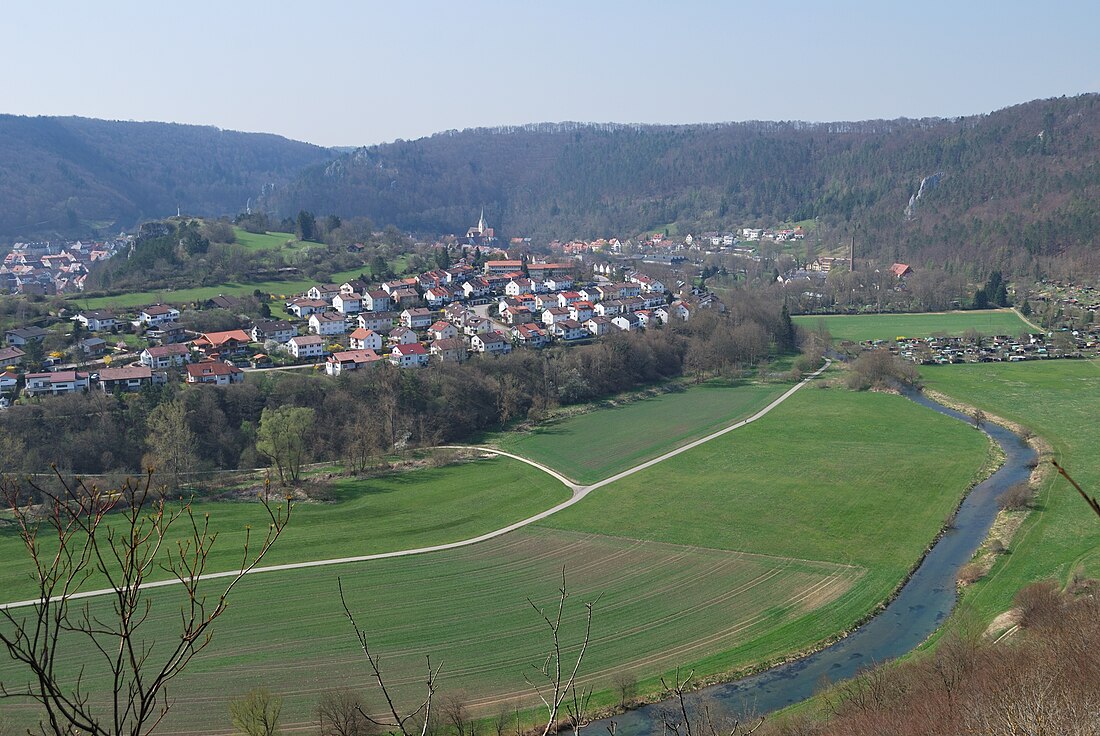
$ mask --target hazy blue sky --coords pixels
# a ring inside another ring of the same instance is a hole
[[[5,0],[0,8],[5,30],[0,46],[0,112],[183,122],[279,134],[324,145],[357,145],[421,136],[450,128],[560,120],[672,123],[758,119],[842,120],[953,115],[984,112],[1036,98],[1100,91],[1100,2],[927,0],[704,2],[700,1],[412,2],[237,0],[67,0],[60,2]]]

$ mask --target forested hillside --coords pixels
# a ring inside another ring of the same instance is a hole
[[[427,138],[359,149],[327,164],[310,167],[298,180],[266,197],[267,206],[284,215],[301,209],[356,215],[426,233],[463,232],[483,207],[500,234],[550,238],[623,236],[675,225],[680,233],[816,219],[823,247],[847,241],[854,232],[866,255],[931,262],[982,261],[1015,271],[1045,256],[1078,257],[1090,253],[1100,232],[1100,152],[1100,96],[1088,95],[1027,103],[985,115],[950,120],[934,119],[821,124],[756,122],[721,125],[653,126],[554,124],[441,133]]]
[[[285,183],[306,166],[332,158],[329,150],[269,134],[249,134],[189,125],[108,121],[70,117],[25,117],[0,115],[0,237],[7,239],[65,236],[84,237],[99,232],[112,233],[148,218],[161,218],[175,213],[178,205],[186,215],[237,214],[265,188]]]

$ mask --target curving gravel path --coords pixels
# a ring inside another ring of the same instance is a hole
[[[823,373],[832,363],[827,359],[823,366],[799,382],[752,416],[591,485],[580,485],[550,467],[521,456],[490,447],[459,445],[442,447],[446,449],[478,450],[486,453],[508,457],[535,467],[552,476],[572,491],[571,497],[560,504],[527,518],[478,536],[454,542],[424,547],[363,555],[258,567],[251,570],[248,574],[293,570],[424,554],[448,550],[480,543],[506,534],[542,520],[579,502],[591,492],[653,466],[760,419],[784,402],[798,390]],[[68,601],[114,594],[113,588],[79,592],[68,596]],[[0,610],[24,607],[40,603],[39,598],[0,604]],[[239,570],[203,574],[200,580],[211,580],[236,576]],[[178,585],[177,579],[144,583],[141,588],[148,589]]]

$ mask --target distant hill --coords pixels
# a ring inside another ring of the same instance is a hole
[[[464,232],[483,207],[499,234],[553,238],[629,235],[673,226],[681,233],[816,219],[822,248],[834,247],[856,235],[859,254],[960,265],[978,263],[1020,270],[1041,257],[1091,257],[1100,239],[1100,96],[1084,96],[1030,102],[985,115],[958,118],[816,124],[755,122],[717,125],[655,126],[552,124],[445,132],[424,139],[367,147],[305,170],[296,180],[271,192],[264,202],[283,216],[304,209],[343,216],[366,215],[374,221],[424,233]]]
[[[0,239],[51,237],[62,235],[86,236],[95,231],[111,232],[130,227],[142,219],[174,215],[178,205],[185,214],[215,216],[240,212],[250,197],[256,198],[263,188],[284,184],[305,167],[328,160],[336,154],[326,149],[273,135],[232,132],[210,127],[160,123],[116,122],[73,117],[27,117],[0,115]]]

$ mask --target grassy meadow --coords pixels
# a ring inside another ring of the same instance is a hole
[[[807,387],[755,423],[601,489],[578,504],[540,523],[546,527],[710,548],[752,552],[782,558],[817,560],[857,566],[868,571],[858,584],[831,605],[791,626],[777,626],[759,641],[747,641],[723,653],[718,647],[706,660],[692,664],[702,673],[713,673],[801,648],[848,627],[890,594],[919,557],[987,459],[990,447],[983,434],[896,396]]]
[[[264,293],[273,294],[279,299],[288,298],[293,294],[305,291],[318,282],[314,279],[299,279],[287,281],[267,281],[251,283],[226,283],[212,286],[173,290],[158,290],[92,298],[75,297],[73,300],[83,309],[128,308],[161,302],[169,304],[185,304],[205,301],[219,295],[239,296],[251,294],[257,289]],[[367,265],[359,268],[332,274],[332,281],[339,283],[351,279],[358,278],[359,274],[369,271]]]
[[[578,482],[591,483],[605,478],[755,413],[790,387],[789,383],[732,385],[728,382],[712,381],[681,392],[649,397],[541,424],[532,431],[501,433],[486,438],[489,444],[548,465]]]
[[[824,322],[834,340],[848,340],[856,342],[864,340],[893,340],[898,337],[927,337],[935,334],[960,335],[973,328],[986,335],[1003,334],[1014,336],[1031,329],[1012,309],[996,309],[934,313],[843,315],[801,315],[793,318],[796,324],[808,330],[814,330],[820,322]]]
[[[929,387],[1022,425],[1048,441],[1061,465],[1092,495],[1100,495],[1100,436],[1095,429],[1100,408],[1100,362],[1059,360],[1018,363],[925,367],[921,372]],[[1011,553],[1000,557],[989,576],[966,589],[962,609],[973,611],[985,622],[1011,607],[1014,594],[1029,582],[1053,579],[1065,584],[1076,571],[1093,578],[1100,577],[1100,521],[1066,481],[1052,472],[1039,492],[1037,504],[1008,547]]]
[[[567,499],[570,493],[561,483],[529,465],[507,458],[494,457],[471,462],[362,479],[353,478],[337,480],[330,492],[333,501],[297,503],[292,512],[292,522],[264,561],[264,565],[370,554],[446,543],[473,537],[538,513]],[[266,513],[257,501],[200,501],[192,504],[198,518],[209,512],[212,528],[219,535],[208,566],[209,571],[231,570],[239,566],[245,526],[261,531],[267,527]],[[13,528],[0,526],[0,573],[4,601],[30,597],[34,590],[25,576],[29,565]],[[84,587],[92,590],[99,585],[91,582]]]
[[[460,692],[482,717],[538,702],[523,677],[545,657],[546,630],[526,599],[552,606],[564,565],[574,606],[565,639],[578,642],[580,601],[598,598],[585,676],[606,703],[616,675],[625,672],[640,680],[642,692],[659,690],[658,678],[683,665],[706,677],[803,650],[862,618],[896,586],[934,535],[989,455],[983,434],[897,397],[809,386],[757,422],[595,492],[582,502],[539,524],[482,544],[436,554],[258,575],[243,581],[210,649],[174,684],[175,710],[158,734],[229,733],[226,700],[261,684],[284,696],[284,728],[308,731],[319,693],[338,684],[371,693],[369,674],[339,607],[335,582],[342,577],[349,599],[403,698],[411,701],[422,681],[424,654],[444,663],[443,692]],[[297,511],[296,526],[271,561],[310,559],[413,546],[467,536],[551,505],[565,496],[564,487],[525,465],[501,459],[421,471],[338,488],[334,505]],[[646,428],[653,440],[632,450],[640,460],[693,436],[690,417],[712,427],[749,413],[785,387],[705,386],[563,421],[570,431],[526,439],[570,475],[611,473],[612,460],[599,465],[590,449],[617,424]],[[156,620],[170,628],[176,591],[155,590]],[[20,725],[32,715],[20,705],[11,718]],[[101,689],[103,675],[88,671],[86,682]],[[13,666],[0,661],[0,679],[9,680]],[[447,496],[445,485],[463,489],[461,495]],[[0,569],[2,580],[13,580],[14,571]]]
[[[616,673],[654,674],[761,635],[783,622],[792,622],[843,594],[863,573],[857,568],[545,529],[519,532],[479,545],[442,554],[257,576],[242,583],[227,614],[218,624],[213,645],[172,687],[174,707],[159,735],[230,733],[226,700],[261,685],[283,696],[283,730],[310,730],[317,699],[324,690],[342,686],[374,693],[370,672],[340,607],[336,580],[341,577],[350,607],[382,656],[389,683],[403,703],[413,702],[422,687],[425,654],[442,663],[441,694],[459,694],[482,717],[538,702],[524,680],[544,658],[549,641],[545,626],[527,600],[549,608],[555,604],[563,564],[571,594],[563,640],[573,652],[582,633],[582,602],[596,600],[591,647],[585,662],[584,683],[609,691]],[[175,593],[164,590],[152,593],[157,605],[151,627],[172,630]],[[32,715],[30,707],[12,703],[8,716],[20,724]],[[103,675],[90,670],[83,675],[90,690],[104,691]],[[0,678],[8,682],[13,666],[0,660]],[[369,706],[380,709],[383,704],[371,696]]]
[[[278,232],[256,233],[249,232],[238,227],[233,227],[236,238],[236,244],[242,246],[249,251],[281,249],[285,247],[298,248],[304,246],[308,247],[309,244],[298,240],[295,234]]]

